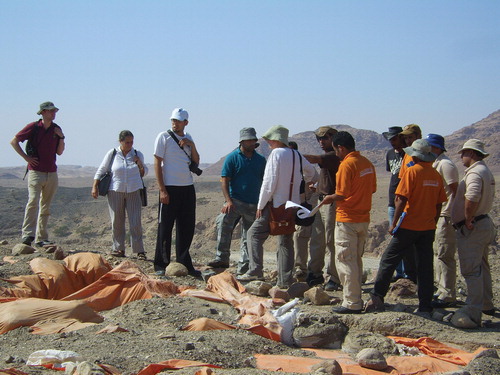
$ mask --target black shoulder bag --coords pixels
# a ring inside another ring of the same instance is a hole
[[[192,173],[194,173],[198,176],[200,176],[201,175],[203,171],[200,169],[198,164],[194,162],[184,149],[180,146],[180,143],[178,139],[173,132],[169,129],[168,132],[170,135],[176,142],[181,149],[186,155],[189,159],[190,160],[189,169]]]
[[[141,180],[143,187],[140,189],[139,189],[141,200],[142,206],[146,207],[148,203],[147,198],[147,189],[144,183],[142,176],[141,175]],[[138,156],[137,154],[137,150],[134,149],[136,156]]]
[[[110,162],[108,166],[108,171],[99,178],[98,188],[98,192],[100,196],[106,196],[108,192],[111,180],[111,176],[112,172],[111,173],[112,166],[116,153],[116,149],[114,149],[113,152]]]

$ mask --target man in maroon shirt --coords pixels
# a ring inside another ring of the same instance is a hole
[[[65,149],[64,135],[60,127],[53,122],[58,110],[51,101],[40,104],[40,108],[37,114],[43,116],[40,120],[30,123],[17,133],[10,143],[14,149],[28,164],[28,180],[29,198],[26,206],[22,232],[22,242],[27,245],[31,245],[36,238],[37,247],[52,244],[48,239],[47,224],[50,213],[50,205],[58,186],[58,181],[56,161],[56,154],[61,155]],[[19,144],[28,140],[27,152],[25,152]]]

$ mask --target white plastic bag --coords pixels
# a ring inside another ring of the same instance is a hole
[[[281,326],[282,328],[281,337],[281,341],[287,345],[291,346],[295,344],[293,337],[293,332],[295,325],[297,314],[299,313],[299,309],[295,307],[299,302],[299,298],[295,298],[295,299],[289,302],[277,309],[272,311],[273,315]]]
[[[26,364],[30,366],[43,366],[51,368],[62,369],[66,368],[65,364],[69,362],[77,363],[85,360],[82,356],[75,352],[71,351],[64,351],[52,349],[46,350],[40,350],[32,353],[29,357]]]

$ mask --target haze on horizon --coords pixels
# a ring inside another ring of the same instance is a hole
[[[451,0],[435,1],[308,1],[284,0],[268,1],[161,1],[77,0],[69,2],[28,0],[4,2],[0,14],[0,45],[2,49],[0,90],[3,118],[1,141],[7,151],[0,160],[0,167],[19,166],[25,163],[9,145],[10,140],[26,124],[37,119],[36,113],[41,102],[52,100],[60,109],[56,119],[66,134],[66,152],[57,160],[60,165],[98,166],[107,150],[117,145],[118,132],[129,128],[135,135],[135,147],[145,154],[147,163],[152,163],[153,143],[158,133],[170,127],[169,117],[173,107],[185,107],[191,116],[187,130],[195,140],[203,163],[214,163],[237,146],[240,127],[254,126],[259,137],[272,125],[281,124],[289,128],[291,135],[329,124],[344,124],[381,133],[390,126],[418,123],[424,131],[448,135],[485,117],[500,108],[500,85],[500,2]]]

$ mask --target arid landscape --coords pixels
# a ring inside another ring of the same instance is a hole
[[[313,354],[300,348],[287,346],[244,330],[184,331],[180,329],[194,319],[206,317],[237,326],[241,314],[230,305],[191,297],[173,297],[135,301],[114,309],[101,312],[105,322],[71,332],[44,336],[30,333],[29,327],[22,327],[0,335],[0,368],[15,368],[30,374],[40,374],[53,371],[37,367],[29,367],[24,364],[32,352],[46,349],[73,350],[90,362],[112,365],[125,374],[135,374],[148,365],[171,359],[194,360],[222,367],[213,370],[215,374],[269,374],[273,372],[255,368],[256,362],[253,355],[258,353],[310,358]],[[500,254],[498,246],[492,246],[490,256],[497,313],[493,316],[483,315],[482,327],[474,329],[457,328],[444,318],[462,306],[436,311],[440,314],[429,317],[412,314],[418,303],[415,295],[400,296],[395,293],[387,296],[387,312],[346,316],[334,315],[330,308],[341,300],[341,292],[327,292],[331,299],[331,305],[315,305],[302,299],[297,306],[303,316],[297,326],[305,327],[311,321],[322,327],[338,324],[346,327],[346,333],[339,344],[345,352],[354,355],[364,346],[382,348],[383,336],[397,336],[411,338],[430,337],[443,343],[471,352],[481,347],[500,350]],[[107,202],[101,197],[95,201],[89,194],[95,167],[60,166],[60,186],[52,208],[50,227],[51,238],[67,255],[82,252],[96,252],[102,255],[113,268],[124,260],[110,257],[111,237]],[[24,167],[0,168],[0,255],[0,279],[7,279],[15,276],[33,274],[28,263],[36,257],[54,257],[42,251],[15,257],[15,264],[3,258],[12,254],[12,249],[20,240],[20,230],[27,193],[22,177]],[[363,287],[365,301],[368,296],[378,264],[378,259],[388,243],[386,211],[388,175],[383,168],[383,155],[388,146],[382,136],[370,131],[354,129],[341,124],[338,128],[351,131],[358,143],[358,148],[375,163],[378,175],[378,190],[373,199],[369,240],[366,246],[364,264],[367,280]],[[218,178],[222,160],[212,165],[204,167],[204,175],[196,178],[197,206],[196,229],[191,254],[196,267],[205,271],[207,262],[213,258],[216,238],[214,220],[224,202]],[[446,137],[449,155],[455,160],[462,175],[463,169],[456,156],[456,152],[467,138],[483,138],[491,155],[486,161],[495,173],[496,181],[500,181],[500,110],[486,118]],[[147,254],[150,260],[154,255],[157,213],[157,189],[151,174],[146,180],[149,192],[149,206],[143,209],[143,228]],[[476,362],[468,370],[470,374],[500,374],[500,359],[487,358]],[[303,153],[321,153],[311,131],[292,136]],[[270,238],[266,244],[265,280],[273,283],[275,264],[274,239]],[[205,288],[205,281],[187,277],[176,277],[168,279],[178,285],[188,285],[201,289]],[[155,279],[152,262],[134,259],[127,248],[128,256],[147,275]],[[235,272],[239,249],[238,227],[233,240],[230,272]],[[96,335],[98,331],[111,324],[118,325],[127,331]],[[466,290],[463,278],[458,277],[458,298],[465,302]],[[168,373],[193,374],[200,368],[186,368],[181,370],[163,370]],[[500,206],[497,199],[491,215],[498,226]],[[260,150],[265,156],[269,151],[262,141]],[[385,356],[394,353],[393,348],[385,351]],[[2,281],[0,286],[6,287],[11,285]],[[497,184],[496,198],[500,196]]]

